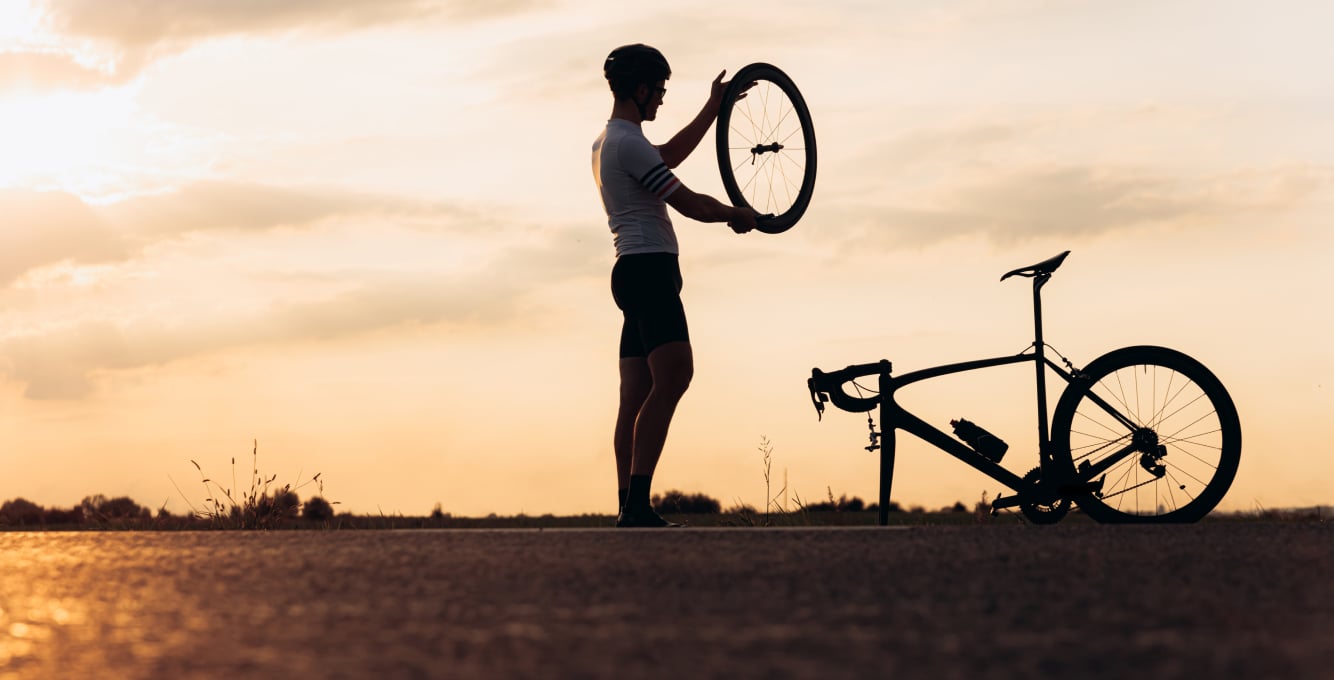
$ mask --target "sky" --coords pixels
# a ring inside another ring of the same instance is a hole
[[[1164,344],[1197,357],[1220,377],[1237,403],[1245,436],[1239,473],[1221,508],[1240,511],[1334,502],[1333,331],[1334,102],[1333,4],[1318,1],[1136,0],[720,3],[684,0],[666,6],[565,0],[237,0],[0,0],[0,495],[64,508],[98,492],[179,513],[204,503],[200,472],[246,489],[256,445],[260,472],[297,485],[319,473],[324,496],[351,512],[422,515],[439,505],[455,515],[614,513],[611,434],[616,409],[618,312],[609,295],[612,242],[589,168],[590,148],[612,108],[600,64],[614,46],[638,41],[660,47],[673,65],[670,93],[646,136],[660,144],[697,114],[717,73],[767,61],[789,74],[809,104],[819,145],[819,174],[810,210],[788,233],[741,235],[676,216],[696,375],[676,417],[654,485],[764,507],[763,441],[771,446],[771,492],[788,483],[788,500],[877,495],[877,457],[866,452],[865,416],[833,411],[818,423],[804,387],[810,371],[890,358],[898,371],[1020,352],[1033,339],[1029,288],[999,274],[1072,250],[1043,294],[1047,342],[1080,365],[1124,344]],[[1012,366],[905,390],[901,401],[938,427],[965,416],[1011,443],[1005,465],[1020,474],[1037,464],[1031,373]],[[893,500],[933,508],[995,495],[1000,485],[910,437],[900,437]],[[723,197],[711,133],[676,173],[691,189]]]

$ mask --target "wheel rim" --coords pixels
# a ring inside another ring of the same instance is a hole
[[[1095,477],[1105,480],[1101,492],[1079,502],[1086,511],[1115,520],[1173,520],[1194,521],[1214,507],[1230,484],[1236,468],[1239,446],[1234,407],[1221,386],[1205,369],[1173,361],[1161,361],[1151,355],[1090,372],[1093,381],[1068,413],[1068,451],[1071,466],[1077,471],[1087,465],[1095,468],[1129,448],[1133,449]],[[1096,399],[1110,405],[1120,416],[1109,413]]]
[[[761,220],[759,230],[777,234],[791,227],[804,213],[813,192],[816,153],[812,124],[805,102],[789,78],[776,68],[766,65],[751,65],[738,72],[724,98],[718,121],[718,161],[725,189],[734,205],[746,205],[771,218]],[[738,99],[745,84],[750,82],[756,84]]]

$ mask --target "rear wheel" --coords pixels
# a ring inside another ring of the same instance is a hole
[[[1061,396],[1053,416],[1052,449],[1056,465],[1087,481],[1103,480],[1102,490],[1074,499],[1087,515],[1100,522],[1195,522],[1219,504],[1236,475],[1241,447],[1241,432],[1235,405],[1219,380],[1199,362],[1177,351],[1159,347],[1142,346],[1118,349],[1091,362]]]

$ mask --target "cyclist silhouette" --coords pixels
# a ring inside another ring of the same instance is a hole
[[[755,228],[755,210],[731,206],[689,189],[671,172],[696,148],[717,117],[725,88],[724,71],[713,81],[709,98],[696,117],[666,143],[654,147],[644,136],[641,123],[654,120],[666,94],[665,82],[672,75],[666,58],[656,49],[640,43],[615,48],[604,62],[604,73],[614,98],[611,119],[592,146],[592,169],[608,218],[617,257],[611,276],[612,295],[624,315],[619,350],[619,405],[614,434],[619,504],[617,527],[676,527],[653,511],[650,501],[651,483],[676,407],[693,377],[693,356],[680,292],[682,285],[677,238],[665,206],[699,222],[725,222],[738,234]]]

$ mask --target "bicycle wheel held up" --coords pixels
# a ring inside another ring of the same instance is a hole
[[[790,78],[776,67],[761,62],[743,67],[734,75],[724,95],[716,126],[717,159],[725,191],[734,205],[750,207],[765,216],[758,220],[757,229],[766,233],[780,233],[792,227],[806,211],[813,194],[816,171],[816,144],[812,120],[804,99]]]

